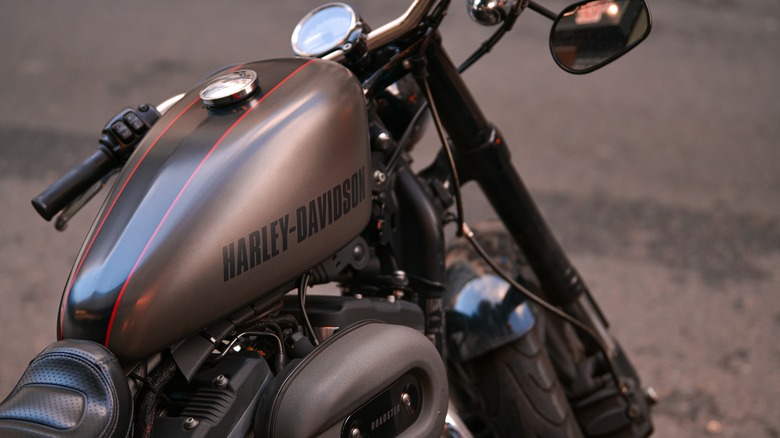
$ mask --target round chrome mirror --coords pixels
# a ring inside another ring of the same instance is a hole
[[[467,0],[467,8],[469,16],[476,22],[482,25],[491,26],[498,24],[505,20],[510,11],[514,1],[512,0]]]

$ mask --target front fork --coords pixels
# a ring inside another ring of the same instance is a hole
[[[447,109],[439,114],[451,141],[453,152],[461,182],[476,181],[513,238],[523,251],[539,281],[547,299],[581,319],[603,337],[602,341],[613,350],[612,342],[606,332],[607,324],[578,273],[565,255],[512,164],[508,147],[499,132],[487,121],[452,63],[438,41],[433,41],[426,52],[427,68],[429,75],[429,85],[437,108]]]
[[[618,363],[618,377],[634,383],[611,389],[617,397],[610,397],[594,388],[592,394],[604,399],[613,398],[617,404],[613,406],[601,405],[595,410],[612,409],[623,410],[628,421],[632,424],[630,436],[648,435],[652,429],[649,417],[648,398],[641,390],[635,370],[607,331],[608,325],[579,274],[563,252],[511,162],[509,150],[501,134],[488,122],[437,38],[428,47],[425,54],[426,72],[431,93],[443,125],[450,139],[456,167],[462,183],[476,181],[506,228],[523,252],[538,279],[545,298],[589,327],[598,339],[582,339],[591,352],[595,351],[594,344],[599,343],[608,355]],[[604,425],[592,423],[593,406],[589,401],[577,414],[584,431]],[[592,369],[584,378],[586,386],[594,377]],[[593,398],[579,394],[586,401]],[[573,402],[576,411],[578,403]]]

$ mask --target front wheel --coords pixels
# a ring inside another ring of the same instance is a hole
[[[448,364],[451,397],[463,420],[476,437],[579,437],[583,436],[549,356],[546,339],[549,330],[555,330],[542,312],[536,312],[536,320],[531,330],[520,338],[478,357],[459,363],[452,361]],[[512,274],[526,279],[532,277],[522,255],[506,231],[495,221],[474,226],[478,240],[488,253],[505,269]],[[484,262],[468,245],[464,244],[452,247],[448,252],[448,268],[447,285],[449,291],[459,291],[470,281],[488,273],[488,269]]]

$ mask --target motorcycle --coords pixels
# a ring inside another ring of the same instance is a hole
[[[650,409],[656,398],[651,388],[645,388],[584,283],[555,240],[512,164],[505,139],[483,114],[459,75],[493,48],[527,9],[552,19],[550,46],[555,63],[572,74],[588,73],[610,63],[638,45],[651,31],[650,15],[644,0],[585,0],[554,13],[535,1],[467,0],[468,13],[476,22],[498,28],[459,68],[448,57],[438,30],[451,4],[446,0],[415,0],[401,17],[373,30],[352,6],[329,2],[304,16],[291,35],[295,58],[249,62],[220,69],[189,91],[155,106],[147,104],[121,110],[103,128],[96,152],[32,200],[37,212],[60,229],[113,178],[112,186],[85,240],[62,294],[56,341],[37,356],[0,407],[0,433],[4,436],[334,436],[349,437],[420,436],[649,436],[652,432]],[[500,219],[470,226],[465,221],[461,185],[476,181]],[[442,148],[431,164],[417,173],[411,167],[413,149],[429,122],[434,126]],[[338,294],[311,295],[310,286],[337,283]]]

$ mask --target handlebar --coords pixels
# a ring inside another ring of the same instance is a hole
[[[91,187],[122,164],[142,135],[167,108],[160,108],[161,112],[153,111],[152,117],[143,117],[147,114],[138,113],[145,126],[139,130],[135,130],[133,137],[123,138],[112,129],[115,123],[123,121],[130,109],[125,110],[111,120],[104,130],[100,148],[88,158],[55,182],[32,200],[33,207],[47,222]],[[416,28],[436,0],[415,0],[403,15],[369,33],[366,42],[368,50],[372,50],[392,42]],[[339,62],[344,59],[344,52],[336,51],[323,58]],[[174,97],[170,102],[176,102]]]
[[[58,213],[69,205],[99,181],[110,175],[112,171],[121,167],[154,123],[159,119],[160,114],[156,108],[148,104],[142,104],[135,110],[126,107],[110,120],[103,129],[98,150],[93,154],[51,185],[31,201],[35,209],[45,220],[49,221]]]
[[[101,147],[88,158],[55,182],[32,200],[32,205],[41,216],[49,222],[55,215],[88,189],[107,175],[115,168],[115,160]]]

